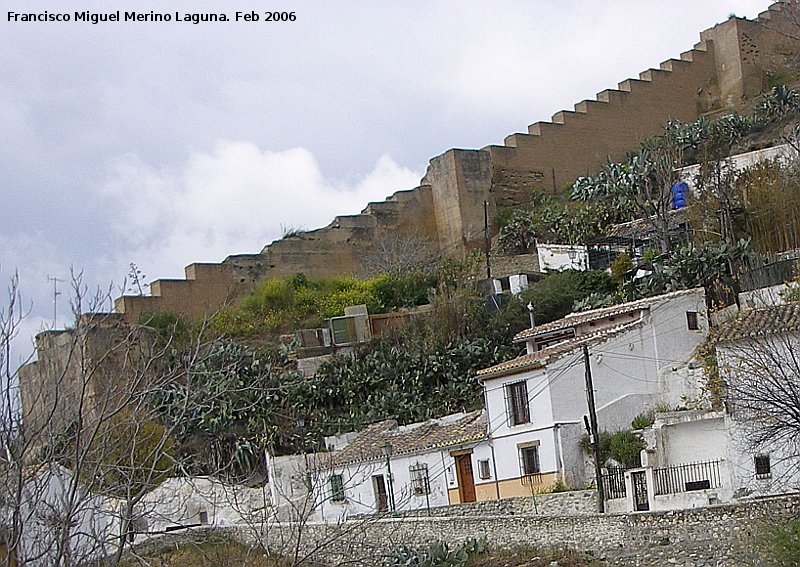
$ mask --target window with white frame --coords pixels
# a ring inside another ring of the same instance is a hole
[[[757,479],[764,479],[771,478],[771,467],[770,456],[767,454],[759,454],[754,456],[755,474]]]
[[[343,481],[343,478],[341,474],[334,474],[329,477],[329,482],[331,498],[331,502],[343,502],[345,499],[345,493]]]
[[[490,463],[488,459],[478,460],[478,471],[480,479],[487,479],[491,478]]]
[[[430,484],[427,464],[423,463],[417,463],[409,467],[411,482],[411,487],[413,495],[424,495],[430,493]]]
[[[505,392],[508,424],[511,426],[529,423],[530,419],[529,404],[526,381],[521,381],[505,385]]]

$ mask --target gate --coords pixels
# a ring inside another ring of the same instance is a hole
[[[648,511],[649,509],[648,491],[646,475],[645,471],[637,471],[631,473],[631,480],[633,488],[634,508],[637,511]]]

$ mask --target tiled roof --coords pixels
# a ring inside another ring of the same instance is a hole
[[[764,308],[754,309],[741,312],[737,317],[719,326],[715,334],[718,341],[729,341],[742,338],[752,338],[793,331],[800,331],[800,303],[788,303],[781,305],[777,305]]]
[[[528,370],[543,367],[549,362],[582,346],[602,342],[640,325],[640,319],[624,324],[575,337],[531,354],[527,354],[506,362],[478,371],[477,374],[480,379],[490,378],[515,373],[522,370]]]
[[[514,337],[513,342],[521,342],[551,332],[570,328],[582,324],[610,317],[614,317],[648,308],[653,305],[673,298],[697,292],[699,288],[678,291],[603,308],[582,312],[572,313],[556,321],[523,330]]]
[[[486,436],[486,422],[483,410],[477,410],[466,414],[454,421],[448,421],[442,418],[402,427],[398,427],[396,421],[388,420],[372,424],[359,434],[357,438],[333,456],[332,466],[342,466],[350,463],[384,459],[380,448],[388,441],[392,446],[393,456],[417,453],[429,450],[458,446],[466,443],[479,441]]]

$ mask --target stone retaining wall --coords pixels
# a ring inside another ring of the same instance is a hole
[[[430,516],[439,517],[459,516],[464,517],[510,516],[526,515],[531,516],[556,516],[591,515],[597,513],[597,492],[593,490],[543,494],[532,496],[485,501],[451,506],[434,507],[430,509]],[[401,513],[402,517],[427,516],[429,512],[423,508]]]
[[[443,541],[453,544],[471,538],[485,538],[494,549],[522,546],[542,548],[566,548],[589,553],[611,565],[627,567],[653,567],[667,565],[706,567],[760,566],[766,564],[756,547],[762,527],[796,516],[800,502],[800,496],[792,496],[690,510],[651,513],[548,517],[524,515],[404,517],[377,520],[371,519],[340,525],[312,525],[303,527],[302,549],[310,550],[315,559],[336,565],[348,560],[363,565],[379,565],[383,555],[399,545],[422,546],[435,541]],[[287,532],[273,527],[266,534],[274,546],[287,544]]]

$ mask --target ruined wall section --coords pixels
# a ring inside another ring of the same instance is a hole
[[[266,265],[266,277],[285,277],[300,272],[310,276],[329,276],[345,274],[362,275],[364,271],[363,266],[369,254],[379,254],[381,242],[401,238],[425,238],[435,244],[437,239],[436,226],[433,214],[433,201],[430,187],[424,184],[414,189],[397,192],[382,202],[372,202],[358,215],[338,216],[327,227],[302,233],[276,241],[266,246],[262,252]]]
[[[115,301],[115,309],[130,324],[143,323],[147,315],[163,312],[171,312],[192,320],[199,320],[212,315],[227,304],[231,304],[244,294],[251,292],[258,283],[270,277],[286,277],[300,272],[313,277],[347,274],[362,275],[362,266],[370,254],[381,254],[379,243],[404,237],[422,239],[438,247],[438,237],[431,186],[423,185],[414,189],[396,192],[384,201],[371,203],[358,215],[338,216],[327,226],[316,230],[306,231],[276,241],[264,247],[261,253],[230,256],[220,263],[197,263],[186,266],[186,279],[159,279],[150,283],[150,296],[122,296]]]
[[[146,387],[148,375],[145,369],[153,367],[147,364],[152,358],[153,335],[151,330],[131,327],[125,323],[122,314],[106,314],[81,315],[73,329],[61,331],[46,331],[38,334],[35,339],[37,360],[22,366],[19,371],[19,380],[24,433],[38,446],[51,441],[80,415],[88,428],[100,414],[112,412],[123,404],[127,393],[133,389]]]
[[[470,244],[482,240],[484,231],[484,203],[491,186],[492,167],[490,154],[482,150],[472,150],[452,149],[431,160],[423,182],[431,186],[436,230],[440,248],[446,254],[462,253]]]

